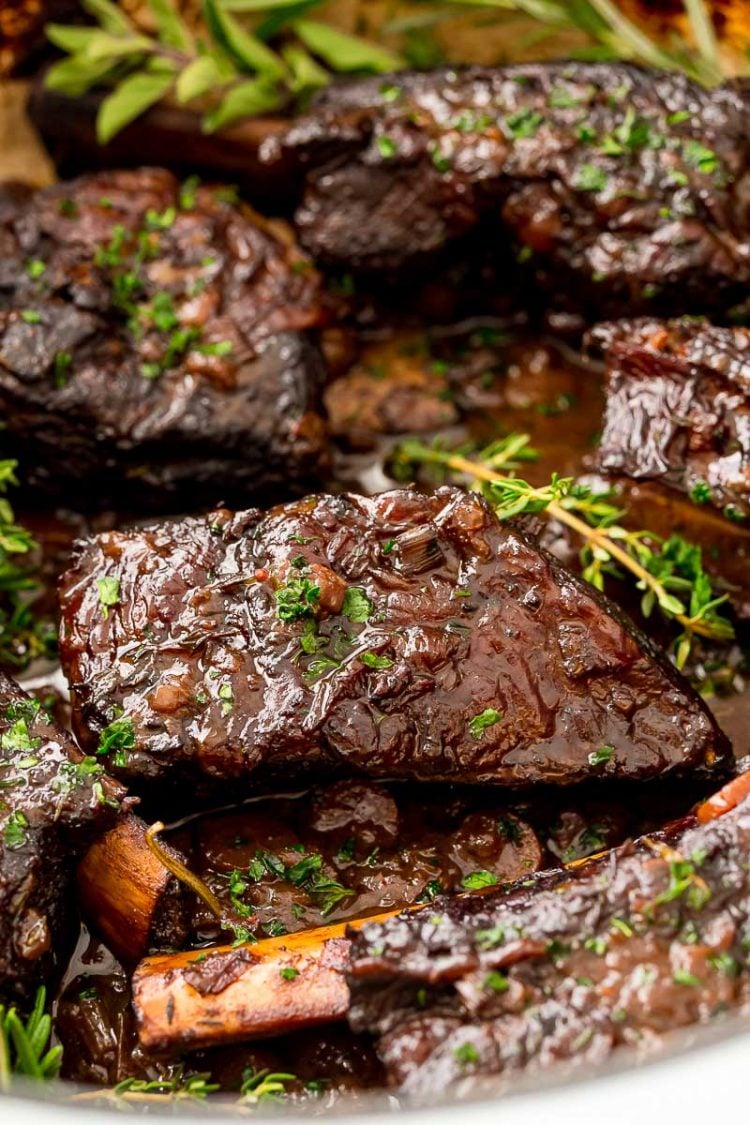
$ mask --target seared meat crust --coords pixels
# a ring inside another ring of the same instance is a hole
[[[729,747],[703,703],[663,655],[606,599],[564,569],[516,530],[499,522],[482,497],[445,487],[429,497],[404,489],[366,498],[354,495],[314,496],[261,513],[219,513],[133,532],[108,532],[80,545],[73,567],[61,578],[61,660],[72,690],[75,728],[85,747],[96,750],[103,728],[117,723],[115,771],[135,780],[169,776],[245,779],[261,768],[281,774],[346,770],[377,776],[516,785],[543,780],[566,785],[590,777],[647,779],[669,772],[699,774],[723,767]],[[118,601],[104,612],[99,599],[103,582],[116,587]]]
[[[73,863],[95,831],[104,830],[113,819],[126,794],[120,785],[106,776],[101,762],[81,754],[68,735],[51,722],[37,701],[28,696],[11,679],[0,672],[0,1001],[22,1002],[64,959],[73,892]]]
[[[280,142],[268,142],[269,156],[280,143],[284,153],[296,156],[306,174],[305,193],[295,221],[304,244],[320,261],[366,270],[397,269],[414,262],[429,261],[483,223],[501,251],[510,241],[542,286],[583,311],[722,308],[743,295],[750,276],[750,83],[736,81],[708,91],[679,74],[648,71],[630,65],[586,64],[576,62],[409,73],[337,84],[319,95],[309,112],[293,123]]]
[[[33,483],[54,490],[80,485],[76,504],[125,495],[127,502],[164,508],[189,489],[190,501],[214,504],[227,496],[293,488],[316,478],[326,448],[319,401],[323,375],[320,353],[302,331],[322,321],[317,275],[286,232],[233,201],[224,189],[182,185],[167,171],[144,169],[88,176],[38,192],[26,203],[0,212],[0,402],[4,419]]]
[[[750,799],[702,828],[691,821],[656,838],[644,838],[570,872],[554,872],[520,883],[510,892],[436,902],[419,914],[403,914],[383,924],[369,924],[354,938],[350,965],[351,1023],[354,1030],[374,1032],[390,1083],[421,1097],[433,1097],[455,1083],[484,1076],[543,1070],[562,1059],[574,1067],[599,1062],[620,1044],[653,1051],[667,1031],[719,1017],[732,1009],[748,1010],[750,999],[747,944],[750,934],[750,881],[747,858],[750,841]]]
[[[607,362],[606,407],[603,432],[597,459],[600,471],[640,480],[654,480],[690,495],[696,504],[712,506],[740,525],[750,517],[750,330],[745,328],[723,328],[690,319],[671,321],[640,319],[600,324],[590,333],[590,342],[603,351]]]

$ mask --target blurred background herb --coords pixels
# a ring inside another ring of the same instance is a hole
[[[462,58],[479,62],[501,62],[503,33],[515,53],[630,60],[669,69],[680,69],[708,85],[749,68],[750,7],[743,2],[710,5],[704,0],[665,0],[660,4],[615,3],[611,0],[426,0],[403,4],[332,4],[323,0],[162,0],[117,4],[109,0],[80,0],[91,25],[48,23],[46,36],[66,56],[50,67],[48,87],[75,98],[98,86],[110,89],[99,109],[97,127],[99,141],[106,144],[120,129],[165,99],[198,111],[205,131],[212,132],[252,116],[288,110],[341,73],[384,73],[408,66],[426,68],[454,58],[446,47],[457,23],[462,27]],[[487,44],[494,44],[492,57],[486,56]],[[488,41],[482,51],[475,36]]]
[[[35,658],[53,656],[55,647],[55,630],[50,620],[37,615],[34,602],[42,590],[39,581],[39,551],[38,544],[27,529],[16,523],[13,510],[5,494],[10,486],[18,485],[15,473],[17,462],[13,460],[0,460],[0,667],[15,670],[24,670]]]

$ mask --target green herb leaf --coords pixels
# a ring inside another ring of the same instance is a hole
[[[370,668],[377,670],[385,670],[393,667],[394,661],[388,657],[379,655],[370,651],[366,651],[360,654],[361,663]]]
[[[293,26],[295,32],[310,51],[321,58],[335,71],[343,72],[364,70],[379,73],[386,73],[400,69],[405,65],[404,60],[394,52],[371,42],[349,35],[321,22],[303,19],[294,21]]]
[[[493,708],[487,708],[472,718],[469,723],[469,730],[472,736],[476,739],[482,739],[485,730],[502,721],[503,717],[502,713]]]
[[[148,0],[148,4],[153,14],[157,27],[160,41],[167,46],[186,52],[192,50],[194,45],[192,36],[186,24],[180,16],[176,6],[171,0]]]
[[[615,751],[613,746],[605,745],[588,754],[588,761],[590,765],[595,766],[603,765],[614,760],[615,756]]]
[[[97,586],[99,602],[102,608],[102,615],[106,620],[108,616],[109,608],[119,604],[120,600],[120,586],[119,579],[111,577],[105,577],[97,580]]]
[[[360,587],[348,587],[344,596],[341,613],[354,623],[365,623],[373,612],[373,604]]]
[[[258,115],[278,108],[281,103],[281,97],[275,85],[265,78],[259,78],[241,83],[231,89],[225,96],[217,109],[210,112],[202,118],[202,127],[204,132],[211,133],[223,128],[244,117]]]
[[[45,75],[44,83],[46,88],[66,95],[73,98],[81,97],[93,86],[102,81],[112,70],[112,60],[100,60],[94,61],[80,55],[72,55],[52,65]]]
[[[315,60],[303,46],[293,43],[282,46],[281,53],[291,75],[290,85],[293,92],[297,95],[326,86],[329,81],[329,75]]]
[[[184,104],[196,98],[201,97],[222,84],[222,76],[215,58],[212,54],[205,54],[196,58],[186,66],[177,79],[175,89],[177,100],[180,104]]]
[[[605,190],[608,183],[608,177],[606,171],[602,168],[594,164],[586,163],[579,166],[573,184],[579,190],[588,192],[597,193]]]
[[[269,79],[283,79],[286,75],[286,68],[281,58],[258,38],[247,31],[221,5],[218,0],[203,0],[203,10],[206,21],[217,43],[222,46],[243,70],[255,72]]]
[[[94,17],[103,29],[114,35],[127,35],[135,32],[135,27],[120,6],[108,0],[81,0],[81,5],[84,10]]]
[[[101,731],[96,752],[97,755],[105,755],[112,752],[125,751],[135,748],[136,742],[135,730],[132,720],[126,716],[114,720]]]
[[[492,872],[485,870],[480,870],[467,874],[462,880],[461,885],[465,888],[471,890],[478,890],[498,885],[499,879]]]
[[[120,130],[162,99],[173,82],[173,74],[154,74],[138,73],[125,78],[102,102],[97,117],[97,138],[100,144],[107,144]]]
[[[85,53],[90,42],[98,33],[98,29],[89,27],[67,26],[49,22],[45,27],[45,35],[53,45],[70,54]]]

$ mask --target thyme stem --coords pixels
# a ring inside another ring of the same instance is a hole
[[[171,874],[195,893],[204,903],[222,925],[226,924],[226,914],[221,902],[208,886],[158,840],[157,836],[165,830],[165,825],[160,821],[156,821],[146,830],[145,839],[147,846],[159,861]]]
[[[537,509],[568,527],[584,540],[588,546],[599,550],[618,563],[638,580],[639,587],[652,593],[663,609],[670,599],[668,591],[658,576],[652,573],[615,539],[612,533],[616,530],[620,539],[633,541],[643,537],[644,533],[628,532],[610,526],[593,526],[569,510],[564,500],[551,498],[549,489],[527,487],[523,493],[527,501],[538,501]],[[502,449],[486,460],[475,460],[459,452],[449,452],[408,442],[408,460],[438,464],[463,476],[492,485],[506,485],[516,481],[515,477],[497,471],[524,447],[523,435],[513,435],[507,442],[507,457]],[[680,611],[670,611],[669,615],[680,625],[688,638],[695,635],[715,640],[730,640],[734,634],[730,622],[705,619],[705,608],[692,616]],[[678,663],[683,665],[688,652],[683,645],[682,656]],[[712,601],[712,608],[726,600],[725,596]]]

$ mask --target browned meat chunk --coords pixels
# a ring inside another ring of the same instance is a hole
[[[690,319],[667,321],[644,319],[601,324],[590,335],[591,342],[603,350],[607,364],[607,404],[597,466],[604,472],[642,480],[655,480],[689,495],[694,504],[712,506],[738,524],[750,518],[750,330],[743,328],[721,328]]]
[[[38,701],[25,694],[13,681],[0,672],[0,1001],[24,1000],[58,966],[63,965],[72,903],[73,861],[93,832],[107,827],[123,800],[124,789],[105,775],[101,760],[83,756],[68,736],[51,722]]]
[[[149,169],[89,176],[35,193],[27,204],[8,209],[0,235],[0,392],[0,405],[9,434],[35,484],[56,490],[79,483],[78,503],[125,494],[128,502],[167,506],[188,489],[192,502],[216,503],[227,495],[293,487],[315,478],[326,448],[320,406],[323,361],[303,331],[321,321],[317,275],[286,233],[235,202],[225,190],[178,183],[169,172]]]
[[[704,705],[669,662],[608,600],[566,571],[514,528],[500,523],[482,497],[445,487],[430,497],[405,489],[373,497],[319,495],[260,514],[223,512],[142,530],[105,533],[81,545],[74,565],[61,580],[61,659],[72,690],[75,727],[86,748],[114,751],[107,759],[120,775],[143,780],[171,776],[247,780],[257,772],[348,771],[376,776],[514,784],[543,781],[567,784],[587,778],[650,778],[667,773],[704,773],[723,766],[729,747]]]
[[[560,1060],[572,1066],[591,1066],[622,1044],[654,1050],[669,1030],[717,1018],[731,1009],[749,1009],[750,993],[747,951],[750,936],[750,882],[747,859],[750,842],[750,799],[703,827],[691,821],[664,834],[645,838],[571,872],[552,873],[518,885],[509,893],[459,900],[442,900],[416,915],[403,914],[381,924],[368,924],[354,940],[349,977],[352,994],[350,1021],[355,1030],[374,1032],[390,1083],[418,1096],[431,1097],[455,1084],[494,1075],[545,1070]]]
[[[357,269],[380,270],[431,262],[444,248],[460,249],[461,240],[483,223],[485,243],[495,241],[500,255],[511,242],[540,284],[584,312],[605,308],[696,309],[723,307],[744,296],[750,275],[750,222],[747,187],[750,164],[750,85],[737,81],[709,91],[678,74],[653,72],[627,65],[555,63],[400,74],[339,84],[321,94],[307,114],[293,124],[281,142],[283,153],[296,155],[306,175],[306,188],[296,221],[305,246],[322,261]]]

